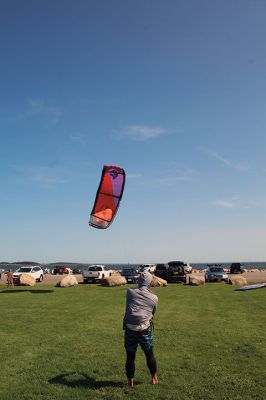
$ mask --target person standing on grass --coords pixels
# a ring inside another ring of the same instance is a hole
[[[125,343],[126,355],[127,355],[125,368],[128,381],[128,386],[133,387],[134,385],[135,359],[138,343],[140,345],[146,357],[147,365],[151,374],[151,384],[157,384],[158,382],[156,360],[153,353],[153,343],[152,320],[158,304],[158,297],[152,293],[150,289],[152,280],[152,276],[149,272],[140,273],[138,280],[138,288],[132,289],[127,289],[126,300],[126,309],[123,324],[125,331]]]
[[[9,268],[9,271],[5,272],[5,273],[7,276],[7,286],[9,289],[10,285],[13,289],[14,286],[13,281],[13,274]]]

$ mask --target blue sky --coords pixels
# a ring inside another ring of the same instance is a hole
[[[34,260],[42,262],[65,261],[94,262],[166,262],[172,259],[182,259],[193,262],[265,260],[266,208],[266,44],[266,3],[259,1],[224,2],[218,1],[172,0],[34,1],[3,0],[1,4],[0,25],[1,48],[0,147],[0,257],[1,261]],[[87,224],[104,164],[120,165],[126,170],[127,178],[124,196],[117,216],[110,228],[104,231],[91,228]]]

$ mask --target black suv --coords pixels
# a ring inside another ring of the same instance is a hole
[[[168,265],[166,264],[156,264],[155,276],[156,276],[167,281],[168,277]]]
[[[170,261],[172,262],[168,262],[168,276],[167,281],[170,283],[176,282],[177,283],[186,283],[186,276],[187,274],[186,269],[186,265],[181,261]]]
[[[241,275],[244,271],[242,266],[241,263],[232,263],[230,267],[230,274],[240,274],[241,272]]]

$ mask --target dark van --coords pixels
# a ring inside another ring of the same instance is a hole
[[[243,267],[242,267],[241,263],[232,263],[230,267],[230,274],[242,274],[244,271]]]

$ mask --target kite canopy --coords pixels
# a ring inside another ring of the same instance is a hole
[[[119,206],[123,193],[125,182],[125,172],[123,168],[116,166],[104,166],[101,179],[96,196],[94,205],[90,216],[89,225],[101,229],[105,229],[110,226],[115,216]]]

